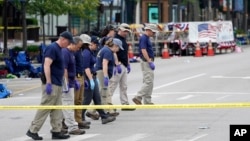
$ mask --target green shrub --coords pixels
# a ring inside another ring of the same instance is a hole
[[[20,46],[15,46],[15,48],[14,46],[12,50],[16,52],[23,51],[23,48],[19,47]]]
[[[27,45],[27,50],[25,51],[30,52],[39,52],[40,50],[38,45],[29,45],[28,47]]]
[[[26,20],[26,24],[29,25],[38,25],[38,20],[35,18],[27,18]]]

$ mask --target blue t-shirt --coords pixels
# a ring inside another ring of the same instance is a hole
[[[83,71],[84,71],[83,65],[84,61],[83,60],[82,49],[79,50],[73,54],[75,55],[76,71],[77,75],[78,73],[82,75],[83,75]]]
[[[113,53],[109,47],[105,46],[98,52],[97,56],[96,67],[97,72],[98,70],[102,70],[103,69],[102,66],[103,59],[105,59],[109,61],[108,64],[108,77],[111,78],[113,74],[114,62],[114,57]]]
[[[55,42],[54,42],[47,47],[46,48],[44,54],[45,59],[47,57],[52,59],[53,61],[50,67],[51,71],[51,83],[55,85],[62,86],[62,79],[64,74],[64,70],[63,55],[61,49],[61,47]]]
[[[63,48],[62,51],[64,58],[64,68],[67,69],[68,73],[68,75],[69,87],[72,88],[74,87],[74,82],[76,73],[75,64],[75,58],[74,53],[67,48]]]
[[[94,52],[92,52],[89,48],[85,48],[83,51],[83,60],[84,60],[83,64],[84,70],[87,68],[89,68],[92,74],[95,73],[95,69],[94,66],[96,62],[96,58]]]
[[[143,56],[141,49],[146,49],[146,50],[148,54],[149,58],[154,58],[154,54],[152,44],[150,40],[149,36],[148,36],[144,34],[144,35],[141,36],[139,42],[139,47],[140,57],[144,57]]]

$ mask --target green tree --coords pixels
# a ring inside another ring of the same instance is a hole
[[[44,24],[45,26],[44,19],[45,15],[50,14],[58,15],[65,14],[67,11],[67,7],[64,1],[60,0],[29,0],[28,3],[27,8],[27,12],[30,14],[40,15],[41,16],[41,20],[43,33],[43,42],[45,45],[45,31]]]
[[[93,16],[87,12],[84,11],[93,11],[95,8],[95,11],[99,3],[99,0],[28,0],[27,11],[30,14],[34,14],[39,15],[41,16],[43,33],[43,43],[45,43],[45,37],[44,19],[45,15],[50,14],[59,16],[59,15],[71,13],[82,18],[91,19],[92,21],[93,17]]]
[[[65,0],[66,3],[68,3],[68,13],[69,15],[68,28],[71,29],[71,23],[70,19],[71,15],[77,16],[80,17],[80,18],[88,21],[88,23],[97,19],[97,8],[99,5],[100,0]],[[88,24],[88,32],[90,27]]]

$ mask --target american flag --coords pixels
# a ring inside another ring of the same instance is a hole
[[[199,24],[198,27],[198,37],[201,38],[206,38],[215,39],[217,38],[216,29],[217,31],[217,26],[216,26],[206,23],[202,24]]]
[[[181,30],[182,31],[188,30],[189,28],[189,27],[188,23],[178,23],[174,25],[176,26],[175,27]]]

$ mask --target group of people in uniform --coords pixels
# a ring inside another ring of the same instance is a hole
[[[67,31],[61,33],[57,41],[54,42],[47,46],[43,53],[42,72],[41,76],[42,86],[42,96],[40,105],[90,105],[91,103],[97,105],[112,105],[112,96],[119,84],[120,101],[122,105],[129,105],[129,102],[127,94],[127,75],[131,72],[131,68],[128,56],[128,46],[126,38],[131,32],[130,26],[126,23],[122,23],[117,30],[111,25],[107,25],[103,30],[100,37],[83,34],[73,37],[71,33]],[[85,115],[95,120],[101,119],[101,124],[106,124],[114,121],[119,114],[116,109],[98,109],[94,110],[78,109],[40,109],[37,112],[26,134],[34,140],[43,140],[43,137],[37,134],[50,114],[50,119],[52,139],[66,139],[71,138],[69,134],[74,135],[80,135],[85,134],[85,129],[89,129],[91,122],[85,120]],[[140,38],[139,44],[140,56],[142,60],[141,64],[143,79],[143,84],[136,96],[131,100],[136,104],[153,104],[151,98],[153,87],[155,65],[154,64],[154,54],[152,45],[150,39],[158,30],[157,25],[153,24],[146,24],[144,28],[145,32]],[[123,111],[132,110],[136,110],[129,108],[124,108]]]

